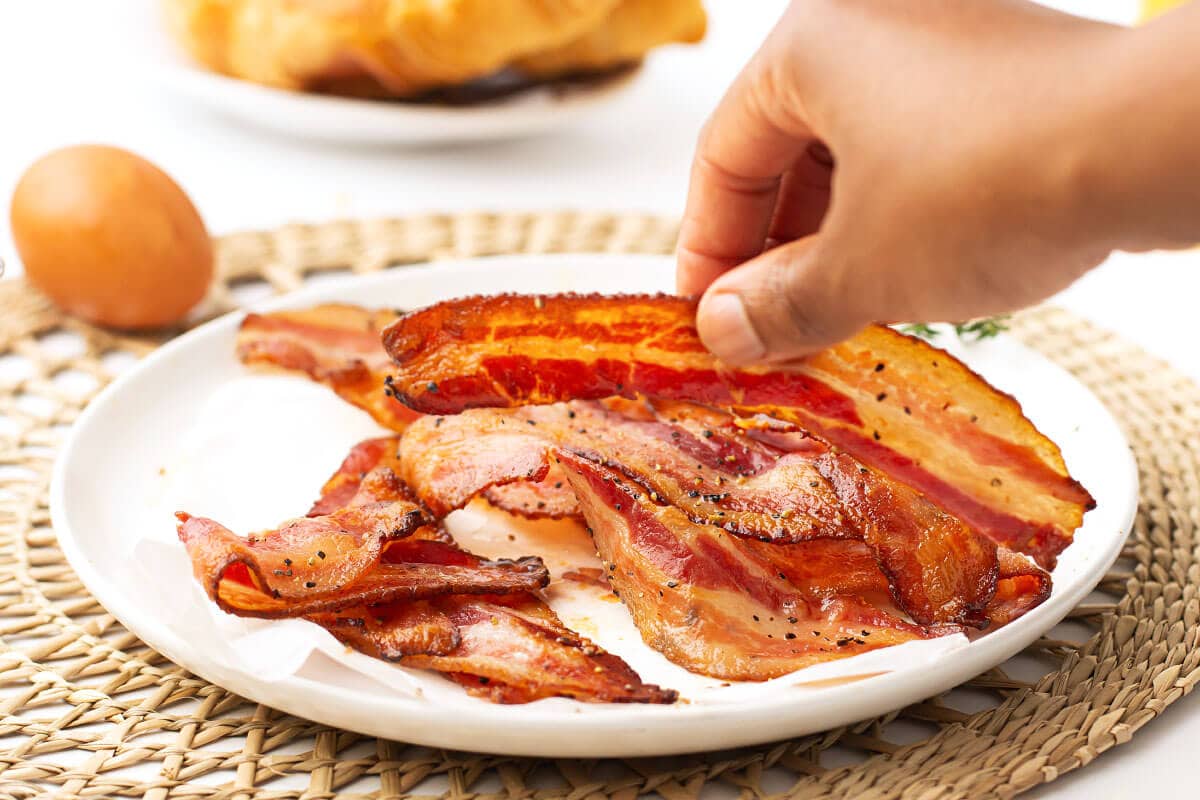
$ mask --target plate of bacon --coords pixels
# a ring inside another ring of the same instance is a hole
[[[1136,509],[1136,466],[1117,425],[1090,391],[1049,361],[1006,336],[946,351],[881,325],[798,363],[735,370],[714,360],[698,342],[692,301],[667,295],[673,267],[664,257],[563,255],[503,257],[403,268],[308,288],[249,313],[225,316],[168,343],[117,380],[81,414],[57,464],[52,490],[54,529],[73,567],[99,601],[141,639],[196,674],[251,699],[327,724],[429,746],[548,757],[645,756],[741,746],[822,730],[916,703],[1004,661],[1059,622],[1090,592],[1119,553]]]

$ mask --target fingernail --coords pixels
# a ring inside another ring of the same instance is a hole
[[[704,344],[721,360],[731,364],[744,364],[762,360],[766,354],[766,347],[752,325],[743,301],[736,293],[720,292],[705,296],[699,307],[699,330]]]

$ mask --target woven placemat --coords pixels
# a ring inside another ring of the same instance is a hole
[[[1079,376],[1121,420],[1140,464],[1141,508],[1122,561],[1071,620],[1028,649],[1021,675],[993,669],[959,690],[878,719],[770,746],[681,758],[605,761],[517,759],[425,749],[344,732],[262,707],[194,677],[138,641],[87,594],[57,548],[47,509],[47,486],[56,447],[83,405],[116,372],[157,344],[151,339],[111,335],[60,315],[22,281],[0,281],[0,435],[0,797],[287,798],[449,796],[455,798],[629,798],[655,792],[668,800],[686,800],[721,782],[743,796],[940,800],[1009,797],[1084,765],[1134,732],[1193,687],[1200,676],[1197,525],[1200,389],[1133,346],[1062,311],[1043,309],[1017,317],[1016,334]],[[221,279],[206,310],[216,314],[245,300],[295,288],[315,275],[341,271],[362,272],[443,257],[516,252],[621,251],[668,253],[676,235],[673,223],[653,217],[566,213],[434,216],[298,226],[222,238],[219,249]]]

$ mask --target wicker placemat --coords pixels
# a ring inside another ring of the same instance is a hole
[[[192,676],[136,640],[86,593],[57,549],[47,510],[47,485],[56,446],[83,405],[126,361],[155,347],[152,340],[115,336],[62,317],[21,281],[0,282],[0,366],[0,449],[0,797],[105,797],[323,798],[336,796],[395,797],[442,794],[457,798],[586,798],[656,792],[668,800],[696,798],[706,786],[719,781],[748,797],[786,793],[799,798],[904,798],[908,800],[1009,797],[1087,763],[1134,732],[1194,686],[1200,675],[1197,526],[1200,389],[1134,347],[1061,311],[1041,310],[1020,316],[1016,333],[1080,377],[1121,419],[1141,467],[1141,509],[1124,558],[1091,599],[1072,614],[1080,642],[1045,637],[1027,652],[1049,672],[1030,683],[995,669],[953,693],[869,722],[759,748],[681,758],[612,761],[530,760],[428,750],[340,731],[261,707]],[[208,309],[212,314],[233,306],[237,299],[293,289],[315,273],[346,270],[364,272],[432,258],[510,252],[595,251],[670,252],[674,224],[653,217],[566,213],[434,216],[303,226],[226,237],[220,241],[221,282]]]

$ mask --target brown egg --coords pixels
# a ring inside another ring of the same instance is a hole
[[[213,276],[213,249],[205,225],[187,196],[169,176],[147,161],[127,151],[110,146],[80,145],[53,151],[32,164],[17,184],[10,208],[12,232],[28,278],[65,311],[101,325],[124,329],[153,329],[177,322],[204,297]]]

